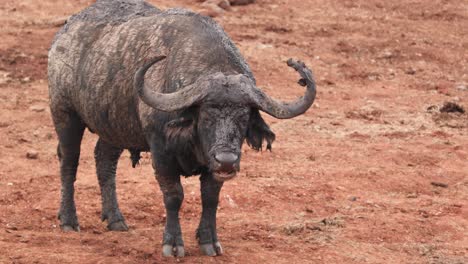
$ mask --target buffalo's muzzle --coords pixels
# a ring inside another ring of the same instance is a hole
[[[215,155],[215,159],[219,164],[219,168],[216,169],[220,171],[227,172],[234,171],[238,160],[239,156],[233,153],[227,152],[220,152],[222,153],[218,153]]]
[[[240,170],[239,169],[239,155],[235,154],[231,152],[221,152],[216,154],[214,158],[215,158],[216,163],[215,167],[213,174],[215,179],[219,181],[225,181],[234,178],[236,175],[236,171]]]

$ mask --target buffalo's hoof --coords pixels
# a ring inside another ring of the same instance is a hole
[[[214,256],[221,255],[223,254],[223,250],[221,244],[218,242],[216,242],[212,244],[201,244],[200,246],[200,250],[203,255],[210,256]]]
[[[184,246],[176,246],[165,244],[164,246],[163,244],[162,253],[163,257],[184,257],[185,255],[185,253]]]
[[[78,225],[74,226],[70,225],[61,225],[61,230],[64,232],[80,232],[80,227]]]
[[[108,230],[111,231],[128,231],[129,229],[125,222],[126,221],[118,221],[113,223],[112,223],[107,226]]]

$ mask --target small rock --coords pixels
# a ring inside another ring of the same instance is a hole
[[[353,201],[357,201],[358,198],[354,196],[352,196],[348,198],[350,199],[348,200]]]
[[[427,107],[426,111],[430,113],[435,113],[439,111],[439,107],[435,105],[430,105],[432,106]]]
[[[16,231],[17,230],[19,229],[15,226],[11,224],[7,223],[6,226],[7,229]]]
[[[416,193],[411,193],[407,195],[406,194],[406,198],[417,198],[418,196],[418,194]]]
[[[229,196],[231,195],[225,195],[226,200],[227,200],[230,207],[234,208],[238,207],[234,200]]]
[[[29,110],[36,112],[42,112],[46,109],[44,108],[46,107],[38,105],[34,105],[34,106],[29,107]]]
[[[64,25],[64,23],[65,25],[68,19],[68,17],[57,17],[59,18],[55,18],[50,20],[46,22],[46,24],[56,27],[60,27]]]
[[[431,186],[432,185],[436,187],[438,187],[447,188],[448,186],[448,184],[439,182],[431,182]]]
[[[410,67],[411,68],[409,68],[404,72],[409,75],[414,75],[416,72],[416,70]]]
[[[208,0],[203,3],[202,2],[202,6],[207,5],[214,5],[218,6],[223,9],[229,11],[231,8],[231,6],[228,0]]]
[[[52,139],[53,138],[53,134],[49,132],[45,134],[45,138],[48,139]]]
[[[255,2],[255,0],[229,0],[230,4],[233,5],[245,5],[250,4]]]
[[[26,157],[29,159],[37,159],[38,157],[38,152],[34,150],[28,150],[26,154]]]
[[[455,112],[461,113],[465,113],[465,111],[463,107],[455,103],[451,102],[447,102],[440,108],[440,112],[452,113]]]
[[[27,143],[32,142],[30,140],[24,137],[20,137],[22,138],[19,138],[18,142],[23,143]]]
[[[0,85],[9,83],[12,80],[10,76],[11,76],[11,73],[3,71],[0,70]]]
[[[466,84],[460,84],[456,86],[456,89],[464,91],[468,90],[468,88]]]
[[[0,122],[0,128],[4,128],[10,126],[10,123],[5,122],[1,121]]]
[[[13,186],[13,183],[9,182],[8,181],[7,186]]]
[[[29,77],[25,77],[21,79],[20,80],[21,83],[27,83],[31,81],[31,77],[27,76]]]
[[[265,44],[261,43],[256,46],[258,49],[266,49],[273,48],[273,45],[269,44]]]
[[[388,51],[385,51],[381,54],[378,56],[378,58],[383,59],[389,59],[395,57],[395,54],[393,52],[386,50]]]

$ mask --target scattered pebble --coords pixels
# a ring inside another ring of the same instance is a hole
[[[31,81],[31,77],[25,77],[19,80],[21,81],[19,82],[23,83],[27,83]]]
[[[215,0],[217,3],[217,5],[225,10],[229,10],[228,11],[231,9],[231,5],[229,1],[227,0]]]
[[[465,113],[465,111],[463,107],[455,103],[451,102],[447,102],[440,108],[440,112],[452,113],[454,112]]]
[[[432,106],[427,107],[426,111],[430,113],[434,113],[439,111],[439,107],[435,105],[430,105]]]
[[[7,229],[10,230],[14,230],[15,231],[19,229],[15,226],[11,224],[7,223],[6,226]]]
[[[10,123],[5,122],[1,121],[0,122],[0,128],[4,128],[10,126]]]
[[[46,107],[38,105],[34,105],[30,107],[29,106],[29,110],[36,112],[42,112],[46,109],[44,108]]]
[[[409,68],[404,72],[409,75],[413,75],[417,72],[416,71],[415,69],[410,67],[411,68]]]
[[[234,200],[229,196],[231,195],[225,195],[225,197],[230,207],[235,208],[237,207],[237,205]]]
[[[378,58],[383,59],[389,59],[395,57],[395,54],[393,52],[386,50],[388,51],[385,51],[381,54],[378,56]]]
[[[439,182],[431,182],[431,186],[432,185],[436,187],[438,187],[447,188],[448,186],[448,184]]]
[[[269,44],[265,44],[261,43],[256,46],[258,49],[266,49],[273,48],[273,45]]]
[[[460,84],[456,86],[456,89],[464,91],[468,90],[468,88],[466,84]]]
[[[26,157],[29,159],[37,159],[39,154],[37,151],[33,150],[28,150],[26,154]]]
[[[52,139],[53,138],[53,134],[49,132],[48,132],[45,134],[45,138],[48,139]]]
[[[60,27],[64,25],[68,19],[68,17],[66,16],[64,17],[60,17],[54,18],[46,22],[46,24],[56,27]]]
[[[255,2],[255,0],[229,0],[230,4],[233,5],[245,5],[250,4]]]
[[[11,76],[11,73],[4,71],[0,70],[0,85],[9,83],[12,80],[10,76]]]

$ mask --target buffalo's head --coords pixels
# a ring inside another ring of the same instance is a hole
[[[293,67],[301,76],[299,84],[307,87],[305,95],[294,102],[286,103],[280,102],[270,97],[256,87],[252,79],[243,74],[229,75],[219,73],[203,76],[194,83],[174,93],[158,93],[144,85],[144,75],[153,64],[165,58],[158,57],[138,70],[135,76],[135,86],[141,99],[147,104],[159,110],[169,112],[182,110],[180,117],[166,124],[166,140],[169,145],[177,146],[178,151],[184,151],[185,147],[195,150],[197,155],[213,174],[216,180],[221,181],[233,178],[239,170],[242,142],[246,141],[248,145],[257,150],[261,150],[264,141],[268,142],[266,148],[271,150],[271,143],[275,140],[275,135],[270,129],[260,115],[259,110],[281,119],[292,118],[304,113],[313,103],[316,93],[315,83],[310,70],[301,62],[288,60],[288,66]]]

